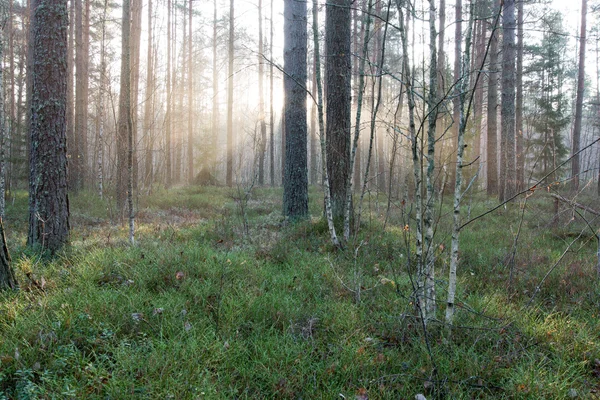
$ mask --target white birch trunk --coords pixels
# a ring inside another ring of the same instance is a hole
[[[453,323],[454,313],[454,305],[456,290],[457,271],[459,259],[460,212],[460,205],[462,197],[463,159],[465,144],[465,134],[468,116],[468,109],[465,114],[465,107],[467,92],[470,86],[469,72],[468,70],[470,63],[470,52],[473,23],[473,7],[470,3],[470,16],[462,65],[459,101],[459,119],[458,142],[456,165],[456,174],[453,203],[453,222],[451,246],[451,256],[448,286],[448,291],[446,313],[446,323],[450,325]]]
[[[404,23],[404,14],[402,8],[402,0],[396,0],[399,16],[400,33],[402,45],[403,61],[403,68],[405,72],[405,83],[408,102],[409,120],[409,133],[411,140],[411,145],[414,177],[415,181],[415,202],[416,236],[416,248],[415,253],[417,278],[416,297],[417,308],[422,316],[423,312],[424,294],[422,282],[420,278],[423,274],[423,244],[422,191],[422,172],[421,165],[422,151],[423,145],[419,146],[415,121],[415,98],[413,90],[413,85],[408,53],[407,28]]]
[[[435,176],[435,144],[436,140],[435,135],[438,110],[437,107],[438,96],[437,91],[437,49],[436,40],[437,34],[435,24],[436,18],[435,0],[429,0],[429,26],[430,34],[429,41],[430,55],[429,90],[427,102],[428,120],[427,159],[426,188],[426,200],[424,210],[424,224],[425,236],[424,240],[425,252],[424,277],[422,275],[424,291],[424,322],[426,326],[430,319],[435,319],[435,312],[436,308],[435,301],[435,254],[433,246],[434,227],[433,210],[435,199],[435,190],[434,186]]]

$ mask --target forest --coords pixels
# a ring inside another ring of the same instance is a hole
[[[461,399],[600,399],[600,2],[596,0],[139,0],[0,0],[0,399]]]

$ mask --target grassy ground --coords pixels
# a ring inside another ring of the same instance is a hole
[[[128,246],[125,228],[111,223],[116,214],[111,204],[85,192],[71,198],[73,231],[71,246],[52,261],[23,247],[26,224],[26,194],[18,193],[10,200],[6,226],[21,291],[0,294],[0,398],[31,399],[95,398],[110,399],[282,398],[411,399],[419,392],[430,398],[499,398],[522,399],[595,398],[600,392],[600,286],[594,270],[596,242],[580,220],[567,212],[552,224],[552,203],[543,199],[527,201],[522,225],[519,203],[494,212],[462,231],[457,326],[450,337],[442,323],[433,323],[426,335],[415,313],[411,295],[411,230],[405,230],[407,209],[394,208],[384,231],[385,199],[367,196],[361,232],[347,251],[335,252],[329,244],[326,224],[320,220],[322,200],[319,191],[310,192],[313,220],[289,227],[281,217],[281,190],[255,189],[247,200],[240,192],[219,188],[180,188],[139,199],[137,246]],[[438,318],[443,319],[449,257],[448,206],[442,207],[437,237]],[[470,218],[489,209],[495,202],[475,196],[467,202]],[[574,243],[556,266],[552,268],[573,239]]]

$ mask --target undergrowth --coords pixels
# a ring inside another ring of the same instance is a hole
[[[120,224],[109,198],[101,202],[93,193],[81,193],[72,197],[74,227],[70,246],[52,260],[24,248],[26,196],[18,192],[9,206],[6,227],[21,290],[0,295],[0,398],[23,399],[66,398],[170,398],[175,399],[220,398],[334,398],[409,399],[421,392],[429,398],[501,398],[522,399],[593,398],[597,393],[600,375],[600,290],[594,270],[595,242],[580,238],[546,279],[542,280],[583,224],[579,221],[552,225],[543,200],[528,203],[514,257],[513,250],[521,214],[518,204],[503,208],[470,225],[462,232],[456,325],[450,335],[442,322],[449,255],[449,205],[442,205],[436,252],[439,319],[424,332],[412,301],[412,233],[409,211],[399,204],[383,231],[381,199],[372,199],[359,231],[345,251],[335,251],[328,241],[327,225],[322,219],[322,199],[318,190],[311,190],[311,219],[291,226],[281,216],[281,190],[255,188],[246,205],[248,227],[244,227],[233,191],[223,188],[177,188],[138,199],[137,246],[128,246],[126,228]],[[482,198],[473,200],[471,218],[490,208],[490,201]]]

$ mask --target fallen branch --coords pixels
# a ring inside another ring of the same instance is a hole
[[[566,203],[573,207],[575,207],[581,209],[590,213],[597,216],[600,216],[600,211],[597,211],[589,207],[571,200],[557,194],[553,193],[549,195],[558,200]]]

